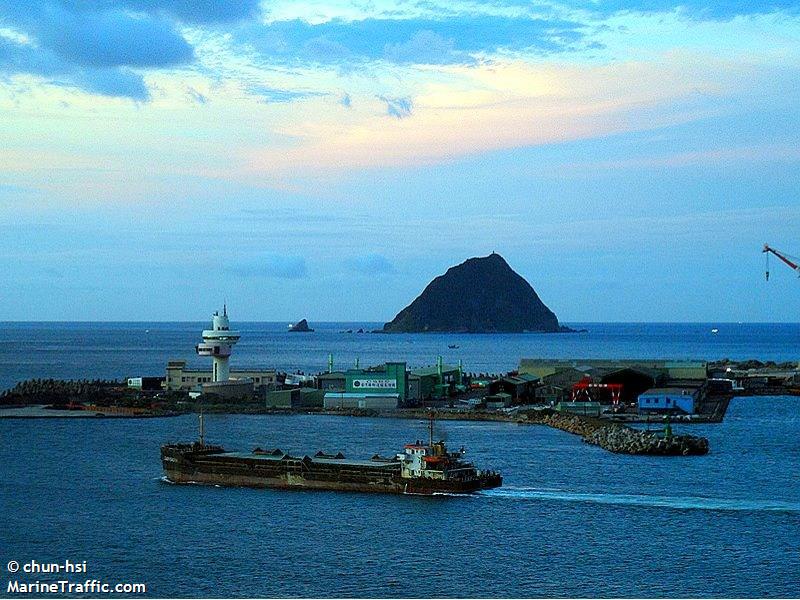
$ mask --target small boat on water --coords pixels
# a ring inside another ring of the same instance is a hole
[[[459,348],[459,345],[455,344],[449,344],[448,347],[450,349],[455,349]]]

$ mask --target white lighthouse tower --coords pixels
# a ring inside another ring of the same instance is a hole
[[[212,382],[227,382],[229,378],[229,359],[232,352],[232,348],[240,339],[239,332],[230,330],[230,326],[225,304],[221,315],[216,311],[212,317],[212,329],[202,331],[203,342],[196,345],[197,354],[201,356],[211,356],[213,365],[212,372]]]

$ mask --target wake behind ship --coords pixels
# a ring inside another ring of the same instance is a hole
[[[201,442],[186,444],[167,444],[161,447],[161,460],[167,479],[174,483],[190,483],[267,488],[306,489],[411,494],[468,493],[502,486],[502,476],[492,471],[479,470],[470,462],[463,460],[463,452],[449,453],[444,442],[416,443],[406,445],[403,452],[391,458],[374,457],[367,460],[346,459],[341,453],[334,456],[319,452],[312,456],[295,457],[278,449],[267,451],[257,448],[251,452],[229,452],[219,446],[205,444]]]

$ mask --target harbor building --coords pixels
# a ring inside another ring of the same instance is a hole
[[[215,312],[212,317],[211,328],[202,331],[202,342],[197,344],[195,349],[198,356],[211,357],[212,363],[210,372],[186,368],[186,361],[168,361],[165,384],[166,390],[180,390],[199,391],[205,394],[213,394],[227,398],[238,398],[254,394],[254,385],[267,385],[275,383],[275,371],[235,371],[232,378],[229,363],[233,348],[240,338],[239,332],[231,329],[226,306],[224,305],[222,314]]]
[[[274,390],[268,390],[264,387],[260,387],[257,396],[259,400],[262,400],[266,408],[283,408],[287,409],[310,408],[317,408],[323,406],[324,392],[313,388],[295,387],[290,389]]]
[[[662,375],[670,379],[703,380],[707,378],[708,364],[704,361],[686,361],[643,359],[638,360],[607,359],[556,359],[522,358],[518,369],[520,374],[526,373],[537,377],[542,378],[567,370],[575,370],[587,373],[592,370],[602,370],[608,372],[632,369],[652,375]]]
[[[170,360],[167,365],[165,386],[167,390],[175,391],[179,390],[188,391],[196,390],[200,385],[211,383],[213,374],[211,370],[204,369],[188,368],[186,360]],[[255,387],[264,386],[268,389],[274,389],[277,384],[277,372],[273,369],[230,369],[230,380],[250,379]]]
[[[333,387],[339,380],[338,378],[318,379],[318,385],[325,385],[324,408],[352,408],[375,409],[397,408],[399,406],[404,406],[408,398],[408,373],[405,362],[388,362],[383,365],[366,369],[355,368],[347,370],[344,374],[344,391],[338,391]]]
[[[668,413],[695,414],[695,401],[698,395],[698,389],[670,387],[668,388],[653,388],[640,395],[638,399],[638,410],[640,414]]]
[[[560,401],[555,406],[555,410],[562,413],[573,414],[585,416],[598,417],[600,416],[602,408],[600,402],[590,401]]]
[[[415,391],[414,400],[420,400],[441,399],[449,397],[463,381],[463,372],[462,365],[447,365],[442,362],[442,356],[438,356],[436,365],[412,369],[411,376],[418,384],[419,392]]]
[[[224,304],[223,315],[215,312],[212,317],[212,329],[202,331],[202,337],[203,341],[196,346],[196,351],[199,356],[210,356],[212,360],[212,378],[211,383],[223,384],[229,380],[229,361],[233,347],[240,340],[240,334],[236,331],[230,330],[230,325],[227,313],[227,308]]]
[[[492,381],[489,386],[490,393],[493,395],[504,394],[508,395],[513,402],[522,403],[533,403],[536,398],[536,389],[540,383],[540,379],[534,375],[526,374],[521,374],[517,375],[508,375],[499,379]]]
[[[354,367],[345,371],[333,371],[332,357],[329,356],[328,372],[316,375],[316,388],[331,394],[329,403],[338,407],[358,408],[358,399],[366,400],[367,396],[373,399],[365,404],[379,404],[378,398],[396,397],[398,406],[411,406],[423,401],[449,398],[463,383],[463,370],[461,365],[445,365],[439,356],[435,365],[408,370],[406,362],[388,362],[384,364],[367,368]]]
[[[346,386],[346,373],[343,371],[333,371],[317,375],[317,388],[324,391],[343,392]]]
[[[126,380],[127,387],[133,389],[143,391],[159,391],[163,389],[165,380],[165,377],[153,377],[141,376],[139,377],[128,377]]]

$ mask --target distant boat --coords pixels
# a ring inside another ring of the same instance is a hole
[[[460,347],[456,344],[449,344],[448,347],[450,349],[456,349]]]
[[[718,334],[719,332],[720,331],[716,328],[712,328],[711,331],[712,334]]]

